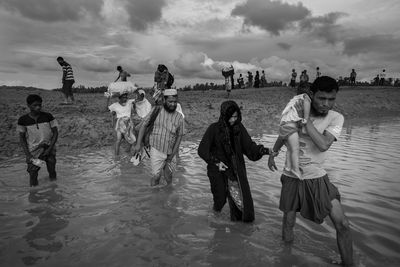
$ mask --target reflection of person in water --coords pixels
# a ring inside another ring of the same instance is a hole
[[[207,256],[207,263],[211,266],[215,267],[226,266],[247,266],[248,262],[243,262],[246,260],[241,253],[235,255],[234,251],[246,251],[248,242],[246,241],[246,237],[250,237],[255,229],[252,226],[225,224],[210,223],[210,228],[214,230],[214,234],[208,246],[209,253]]]
[[[56,192],[57,184],[52,184],[51,186],[43,191],[31,190],[28,199],[32,206],[33,207],[26,211],[33,216],[38,218],[38,223],[33,226],[23,237],[27,242],[29,246],[39,251],[52,252],[56,252],[62,249],[63,243],[56,238],[56,233],[67,227],[68,223],[64,216],[68,214],[65,210],[58,208],[59,204],[65,198],[60,194]],[[26,257],[22,260],[27,264],[35,264],[31,262],[25,262],[26,261],[38,260],[38,257]],[[32,218],[32,222],[37,220]]]

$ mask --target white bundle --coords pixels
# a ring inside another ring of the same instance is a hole
[[[135,92],[138,88],[132,82],[128,81],[125,81],[121,82],[113,82],[109,84],[107,92],[106,92],[103,94],[107,97],[111,97],[117,94],[130,93]]]
[[[228,66],[230,67],[224,67],[222,70],[222,75],[226,78],[234,74],[234,70],[233,66]]]

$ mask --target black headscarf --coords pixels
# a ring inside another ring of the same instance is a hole
[[[235,149],[234,138],[240,131],[239,125],[241,122],[242,118],[240,109],[236,102],[231,100],[227,100],[229,101],[224,101],[221,105],[220,117],[218,123],[220,127],[221,138],[226,152],[228,157],[227,158],[231,159],[233,167],[234,177],[229,178],[236,180],[238,175],[237,168],[237,158],[235,154]],[[236,121],[232,127],[229,123],[229,120],[236,111],[238,116]]]

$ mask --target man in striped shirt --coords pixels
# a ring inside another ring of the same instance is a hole
[[[163,107],[155,107],[144,120],[143,124],[139,131],[138,139],[134,148],[134,153],[139,153],[146,128],[150,126],[152,114],[158,110],[158,114],[153,123],[153,129],[150,135],[149,142],[151,148],[150,153],[151,165],[152,173],[151,186],[155,186],[159,184],[163,175],[168,185],[172,183],[172,174],[176,167],[176,156],[178,153],[183,134],[184,126],[184,120],[183,115],[176,110],[177,104],[177,89],[165,89],[163,99]]]
[[[71,104],[74,102],[74,98],[72,90],[72,86],[75,82],[71,65],[65,61],[62,57],[58,57],[57,59],[58,63],[62,66],[63,73],[62,82],[63,83],[62,92],[64,96],[64,104]]]

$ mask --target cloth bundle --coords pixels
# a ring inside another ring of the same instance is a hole
[[[128,81],[125,81],[121,82],[114,82],[109,84],[107,92],[106,92],[103,94],[107,97],[111,97],[117,95],[119,95],[125,93],[130,93],[134,92],[138,89],[132,82]]]
[[[232,66],[228,67],[226,67],[222,69],[222,75],[226,78],[232,76],[234,74],[234,70]]]

